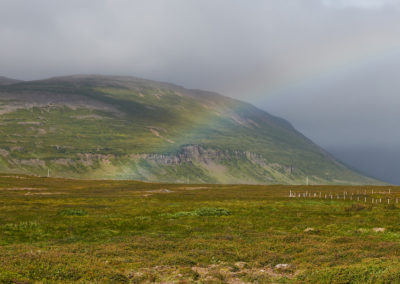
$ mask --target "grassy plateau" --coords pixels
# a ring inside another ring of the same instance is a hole
[[[395,283],[400,281],[400,206],[395,200],[400,197],[400,189],[395,187],[352,186],[226,185],[161,184],[130,181],[78,180],[32,177],[20,175],[2,174],[0,180],[0,283],[148,283],[152,282],[177,283]],[[297,197],[289,197],[290,190]]]

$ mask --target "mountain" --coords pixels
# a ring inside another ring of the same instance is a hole
[[[1,76],[0,77],[0,85],[6,85],[15,83],[20,82],[21,82],[21,81],[14,79],[9,78]]]
[[[377,181],[350,170],[293,128],[287,121],[269,114],[247,103],[214,93],[198,90],[190,90],[179,86],[130,77],[87,75],[51,78],[44,80],[17,82],[0,86],[0,171],[47,175],[76,178],[105,179],[133,179],[149,181],[207,183],[269,183],[304,184],[307,177],[311,184],[369,184]]]

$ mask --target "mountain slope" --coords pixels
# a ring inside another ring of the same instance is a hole
[[[304,183],[307,175],[311,183],[376,183],[372,180],[348,169],[297,131],[286,121],[260,110],[249,104],[213,93],[197,90],[189,90],[175,85],[128,77],[120,77],[87,75],[52,78],[45,80],[14,83],[0,86],[0,133],[3,138],[0,142],[0,172],[20,172],[46,175],[49,168],[52,175],[79,178],[104,178],[175,182],[240,183]]]
[[[6,85],[16,83],[21,81],[18,80],[9,78],[1,76],[0,77],[0,85]]]

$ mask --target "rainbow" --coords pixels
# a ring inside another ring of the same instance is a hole
[[[336,47],[326,54],[318,54],[318,60],[310,60],[308,65],[303,68],[300,72],[295,72],[272,83],[267,86],[261,84],[246,87],[252,91],[242,96],[258,103],[262,103],[274,96],[281,96],[286,94],[295,92],[304,87],[316,85],[334,80],[339,77],[350,76],[355,73],[372,66],[377,63],[394,57],[400,55],[400,38],[384,38],[376,35],[369,38],[355,41],[345,45]],[[192,128],[182,129],[181,135],[194,134],[200,129],[213,124],[215,117],[206,116],[200,118],[200,121]],[[179,136],[174,138],[179,142]],[[232,111],[238,111],[237,108]]]
[[[254,78],[250,78],[246,83],[240,82],[240,89],[245,90],[246,94],[241,96],[252,102],[263,104],[270,98],[277,96],[282,96],[289,93],[294,93],[302,88],[316,86],[325,82],[329,82],[342,77],[347,77],[363,69],[368,68],[379,62],[392,58],[400,54],[400,38],[393,38],[389,33],[385,35],[377,34],[368,35],[349,41],[344,41],[345,44],[331,48],[325,53],[315,52],[313,57],[308,60],[306,66],[295,66],[296,72],[289,72],[282,75],[272,82],[264,83],[266,81],[255,83]],[[167,136],[161,147],[161,151],[168,152],[173,149],[178,145],[182,145],[187,137],[194,136],[205,128],[210,127],[218,118],[218,114],[206,112],[202,116],[198,116],[196,121],[193,125],[184,127],[178,130],[174,136]],[[241,109],[233,109],[233,113]],[[175,143],[167,142],[168,139]]]
[[[324,53],[319,50],[310,51],[314,56],[309,56],[307,64],[303,64],[288,66],[296,71],[289,70],[272,81],[267,78],[257,78],[253,81],[251,77],[247,83],[237,87],[246,92],[246,96],[242,95],[244,97],[255,103],[264,103],[270,98],[276,96],[281,96],[289,93],[293,93],[302,88],[315,86],[324,82],[329,82],[341,77],[351,76],[360,70],[368,68],[382,61],[393,58],[400,55],[400,37],[395,37],[390,33],[382,35],[377,33],[375,34],[367,34],[349,41],[348,39],[343,40],[343,44],[328,48]],[[252,90],[249,92],[244,90]]]

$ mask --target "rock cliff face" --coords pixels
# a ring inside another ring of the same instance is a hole
[[[241,160],[246,160],[254,164],[263,167],[272,166],[280,168],[281,166],[277,164],[273,164],[269,165],[265,158],[259,154],[245,151],[231,150],[233,151],[228,150],[206,149],[198,145],[186,145],[178,153],[174,154],[171,153],[167,154],[148,154],[136,155],[130,156],[134,159],[143,159],[149,162],[153,162],[160,165],[180,165],[184,163],[199,163],[210,164],[215,163],[220,164],[225,162],[229,162]],[[286,169],[291,167],[281,167]]]
[[[70,76],[37,81],[21,82],[5,79],[0,86],[0,171],[44,175],[50,170],[51,175],[76,178],[115,179],[136,179],[148,181],[207,183],[271,183],[304,184],[307,176],[311,183],[322,183],[367,184],[376,182],[349,169],[293,128],[287,121],[269,114],[249,104],[214,93],[197,90],[189,90],[175,85],[128,77],[84,76]]]
[[[183,147],[179,152],[175,154],[171,153],[163,154],[150,154],[132,155],[131,157],[135,159],[144,159],[150,162],[154,162],[158,164],[165,165],[179,165],[183,163],[201,162],[204,163],[215,162],[228,161],[236,159],[247,159],[260,164],[263,163],[264,158],[260,155],[255,153],[243,151],[233,150],[228,150],[206,149],[198,145],[188,145]]]
[[[159,181],[171,182],[170,175],[172,171],[172,178],[183,168],[188,168],[197,174],[190,178],[192,182],[207,183],[275,183],[279,181],[275,178],[277,173],[287,177],[287,180],[298,178],[291,165],[283,165],[276,163],[270,163],[266,158],[259,154],[246,151],[205,148],[200,145],[185,145],[178,151],[174,153],[170,153],[158,154],[154,153],[129,155],[127,164],[134,165],[135,171],[129,171],[127,176],[120,176],[120,178],[132,178],[143,180],[149,180],[154,173],[158,173],[157,178]],[[174,182],[186,182],[186,179],[171,180]],[[141,173],[141,175],[133,174],[135,173]],[[238,165],[242,166],[238,170]]]

